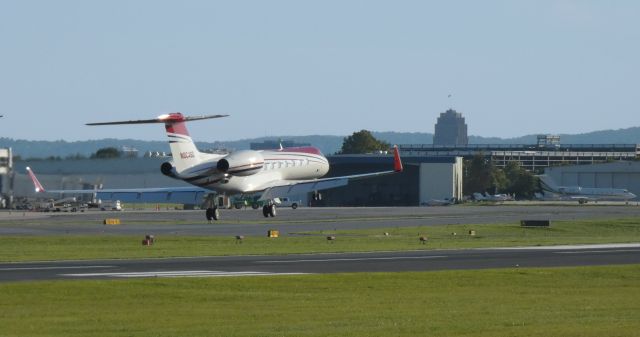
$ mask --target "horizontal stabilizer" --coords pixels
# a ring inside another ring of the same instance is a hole
[[[153,119],[140,120],[118,121],[111,122],[89,123],[85,124],[90,126],[103,125],[112,125],[135,124],[141,124],[164,123],[171,123],[184,122],[207,119],[222,118],[230,115],[212,115],[190,116],[184,116],[180,113],[172,113],[159,116]]]

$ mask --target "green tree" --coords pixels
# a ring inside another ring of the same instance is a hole
[[[504,171],[508,182],[503,191],[510,194],[515,194],[517,198],[532,198],[534,194],[538,189],[538,178],[536,177],[530,172],[522,168],[519,163],[515,161],[511,161],[505,166]]]
[[[354,132],[351,136],[344,138],[343,144],[341,149],[340,154],[359,154],[370,153],[380,151],[387,151],[390,149],[390,145],[383,141],[378,140],[372,135],[370,131],[362,130],[358,132]]]
[[[481,153],[475,155],[472,159],[465,161],[464,166],[463,189],[463,194],[470,195],[477,192],[480,193],[484,193],[489,187],[491,176],[489,163],[483,154]]]
[[[93,154],[92,153],[91,158],[100,159],[104,159],[117,158],[121,157],[121,152],[116,148],[112,147],[108,147],[106,148],[102,148],[96,151],[97,152]]]
[[[484,154],[478,153],[471,160],[466,160],[464,164],[463,191],[464,195],[470,195],[474,193],[486,193],[484,192],[495,193],[503,189],[507,186],[508,180],[504,172],[496,167],[491,160],[486,158]]]

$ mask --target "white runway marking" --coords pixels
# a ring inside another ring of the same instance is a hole
[[[259,276],[282,275],[302,275],[306,273],[282,273],[260,272],[249,271],[235,272],[218,271],[198,270],[191,271],[154,271],[146,272],[98,273],[65,274],[60,276],[75,277],[103,277],[126,278],[164,277],[223,277],[246,276]]]
[[[404,257],[387,257],[365,258],[345,258],[323,259],[311,259],[289,260],[280,260],[260,261],[256,261],[256,263],[295,263],[318,262],[330,262],[353,261],[364,261],[387,260],[395,260],[418,259],[430,259],[445,258],[448,256],[441,255],[437,256],[426,256]]]
[[[640,248],[640,243],[622,243],[618,244],[595,244],[573,245],[532,246],[508,247],[484,248],[478,248],[478,250],[567,250],[590,249],[613,249],[636,248]]]
[[[0,268],[0,271],[9,271],[32,270],[54,270],[61,269],[59,270],[68,269],[86,269],[107,268],[111,268],[115,266],[51,266],[49,267],[26,267],[4,268]]]
[[[557,254],[579,254],[598,253],[607,253],[628,252],[636,252],[640,253],[640,250],[620,249],[616,250],[592,250],[576,251],[572,251],[554,252]]]

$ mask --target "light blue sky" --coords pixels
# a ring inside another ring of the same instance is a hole
[[[230,140],[260,136],[320,134],[345,135],[357,130],[432,132],[437,115],[451,105],[466,116],[470,135],[509,137],[533,133],[573,133],[640,126],[640,1],[327,1],[0,1],[0,114],[4,114],[0,136],[24,139],[71,140],[105,138],[165,139],[160,126],[85,127],[86,122],[147,118],[175,110],[193,114],[232,114],[228,119],[191,123],[191,135],[199,141]]]

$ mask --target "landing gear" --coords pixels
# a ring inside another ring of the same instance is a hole
[[[275,204],[270,204],[272,205],[267,205],[263,206],[263,214],[265,218],[270,217],[274,217],[277,215],[276,206]]]
[[[216,220],[216,221],[220,219],[220,215],[218,207],[214,207],[216,206],[209,208],[206,209],[206,219],[209,221]]]

